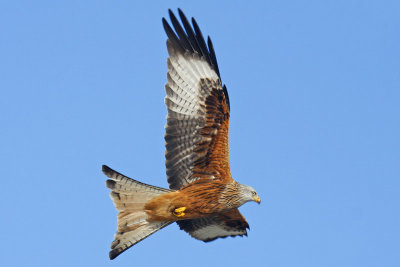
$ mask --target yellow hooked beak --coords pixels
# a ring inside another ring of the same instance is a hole
[[[257,202],[259,205],[261,202],[260,197],[258,196],[254,196],[253,198],[255,202]]]

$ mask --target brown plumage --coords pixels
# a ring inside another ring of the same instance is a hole
[[[220,237],[243,235],[247,235],[248,224],[237,208],[249,201],[261,202],[254,188],[240,184],[233,180],[230,172],[228,138],[230,108],[229,99],[226,87],[222,85],[214,50],[211,40],[206,44],[196,21],[192,19],[193,29],[182,12],[178,9],[183,28],[171,10],[169,13],[175,32],[164,18],[163,25],[168,37],[167,44],[169,55],[167,62],[168,69],[165,101],[168,111],[165,139],[166,143],[166,171],[170,189],[161,188],[138,182],[103,165],[103,172],[110,178],[105,185],[112,190],[110,194],[119,213],[117,228],[114,241],[111,246],[110,257],[112,260],[128,248],[173,222],[177,222],[182,230],[186,231],[194,238],[208,242]]]

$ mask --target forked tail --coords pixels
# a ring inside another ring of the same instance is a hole
[[[154,197],[171,191],[171,190],[149,185],[136,181],[121,174],[113,170],[107,166],[103,165],[102,168],[103,173],[111,179],[106,181],[106,186],[111,190],[110,195],[116,208],[119,212],[117,220],[117,231],[114,236],[114,240],[111,245],[111,250],[109,254],[110,259],[114,259],[120,254],[132,246],[171,223],[170,221],[148,221],[146,212],[144,211],[144,207],[147,202]]]

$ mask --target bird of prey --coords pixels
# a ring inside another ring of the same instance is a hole
[[[230,107],[227,89],[222,83],[212,42],[209,37],[206,43],[196,21],[192,17],[192,26],[179,8],[178,9],[181,24],[170,9],[169,14],[174,31],[164,17],[162,21],[167,37],[167,48],[169,53],[165,103],[168,111],[165,136],[166,148],[166,171],[169,189],[148,185],[129,178],[103,165],[102,170],[109,179],[105,184],[111,191],[110,195],[118,212],[117,228],[109,255],[111,260],[132,246],[159,230],[174,222],[193,237],[206,242],[222,237],[247,235],[248,224],[237,208],[249,201],[261,202],[259,196],[252,187],[238,183],[231,176],[229,160],[228,135]]]

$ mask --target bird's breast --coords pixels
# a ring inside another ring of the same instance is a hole
[[[227,204],[220,200],[226,185],[221,183],[200,183],[202,182],[186,186],[180,190],[163,194],[152,199],[145,205],[145,209],[148,215],[150,220],[164,221],[167,220],[172,221],[190,219],[205,217],[213,214],[222,212],[229,209]]]

